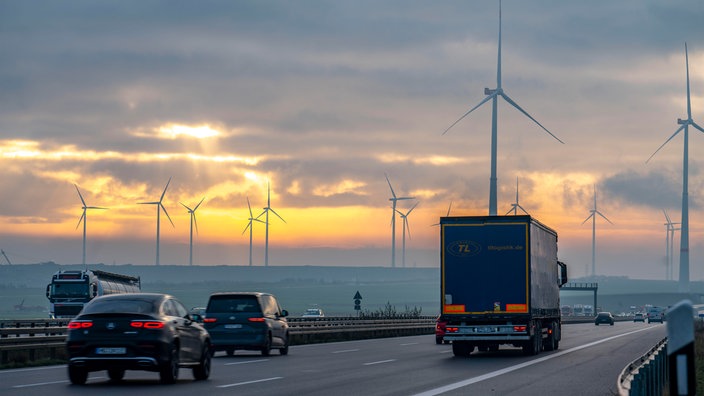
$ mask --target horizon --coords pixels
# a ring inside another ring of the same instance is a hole
[[[155,207],[137,203],[157,201],[171,179],[162,201],[174,227],[161,214],[160,265],[188,265],[190,213],[181,206],[194,207],[201,199],[193,245],[194,264],[248,263],[248,198],[255,217],[267,206],[267,185],[271,182],[271,208],[285,220],[269,218],[269,266],[306,262],[391,266],[391,195],[385,174],[398,197],[415,196],[416,200],[400,201],[397,208],[404,213],[417,204],[408,219],[406,266],[439,267],[439,228],[434,226],[452,204],[450,215],[487,215],[489,192],[491,109],[486,103],[443,135],[452,122],[486,97],[484,87],[496,88],[499,2],[338,2],[323,0],[314,5],[247,2],[168,5],[127,1],[99,6],[89,1],[78,1],[70,9],[46,0],[41,7],[17,2],[0,4],[0,20],[5,29],[0,42],[8,61],[0,71],[0,99],[0,181],[0,247],[12,261],[82,262],[81,195],[86,205],[108,208],[87,211],[86,262],[155,264]],[[682,183],[682,136],[675,137],[646,164],[649,156],[678,129],[677,119],[686,117],[685,42],[688,46],[692,118],[704,125],[704,3],[694,0],[605,2],[598,7],[580,3],[504,0],[502,4],[501,61],[502,87],[510,97],[565,144],[560,144],[503,99],[498,106],[498,215],[512,211],[518,182],[521,208],[559,233],[559,258],[585,277],[591,270],[591,224],[582,224],[592,208],[593,186],[598,190],[598,208],[613,224],[596,219],[596,275],[641,275],[651,279],[665,278],[665,209],[674,223],[680,222]],[[689,140],[690,280],[704,280],[704,232],[704,136],[693,129]],[[264,265],[264,225],[253,223],[254,265]],[[402,267],[402,219],[397,216],[395,266]],[[675,236],[674,277],[678,277],[679,231]]]

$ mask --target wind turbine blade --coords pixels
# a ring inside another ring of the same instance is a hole
[[[244,229],[242,233],[243,236],[247,230],[251,227],[252,227],[252,223],[253,219],[250,219],[250,220],[247,225]]]
[[[197,218],[194,211],[193,213],[192,211],[191,215],[193,216],[194,226],[195,224],[196,233],[199,234],[197,222]]]
[[[448,127],[442,134],[443,135],[444,135],[452,128],[456,125],[463,119],[476,109],[497,95],[496,91],[486,97],[481,101],[474,107],[468,111]]]
[[[690,82],[689,73],[688,58],[688,54],[687,45],[685,41],[685,45],[686,67],[686,72],[687,94],[687,110],[688,120],[692,120],[691,114],[691,110],[690,89]]]
[[[693,121],[691,121],[690,125],[691,125],[695,128],[699,130],[699,131],[704,133],[704,129],[697,124]]]
[[[180,204],[185,208],[187,209],[190,214],[193,210],[181,202],[178,203]]]
[[[163,191],[159,200],[159,203],[161,203],[163,199],[169,185],[172,178],[173,177],[170,177]]]
[[[199,203],[194,207],[193,211],[197,210],[198,208],[203,202],[205,198],[204,196]]]
[[[90,206],[86,206],[85,209],[98,209],[105,210],[110,209],[105,207]]]
[[[534,118],[524,110],[505,93],[503,92],[502,91],[501,95],[506,101],[526,116],[533,121],[538,125],[546,132],[550,135],[555,139],[561,143],[564,144],[564,142],[558,138],[552,133],[548,130],[540,123]]]
[[[161,203],[159,202],[140,202],[137,204],[150,204],[157,205]]]
[[[415,203],[417,204],[414,204],[406,214],[407,217],[417,206],[418,206],[419,202]]]
[[[672,224],[671,220],[666,211],[663,208],[663,212],[668,223],[668,224]]]
[[[168,219],[174,228],[175,228],[175,226],[163,204],[159,203],[159,205],[163,210],[165,213]]]
[[[398,201],[399,200],[411,200],[416,198],[414,197],[400,197],[395,199]]]
[[[452,205],[452,201],[451,201],[448,207],[448,208],[447,212],[446,217],[449,217]]]
[[[251,208],[250,202],[247,196],[246,200],[247,198],[248,210],[249,208],[250,218],[254,217],[253,216],[253,214]]]
[[[599,215],[606,220],[611,224],[613,224],[613,222],[612,222],[604,215],[600,212],[598,211],[594,212]]]
[[[505,215],[509,215],[511,212],[515,210],[515,206],[514,208],[509,209],[509,211],[507,211]]]
[[[77,224],[76,229],[78,229],[78,227],[79,227],[81,223],[84,219],[86,215],[86,210],[84,209],[82,214]]]
[[[287,222],[277,213],[272,209],[270,207],[269,210],[282,220],[285,224]]]
[[[404,224],[406,228],[409,240],[410,238],[411,240],[411,235],[409,223],[407,218],[404,218]]]
[[[74,184],[75,187],[78,193],[80,198],[83,205],[84,206],[86,206],[86,204],[83,197],[82,196],[82,195],[76,184]]]
[[[390,182],[388,177],[386,173],[385,172],[385,177],[391,191],[393,197],[395,200],[396,196],[395,193]]]
[[[517,208],[520,208],[526,215],[530,215],[529,214],[521,205],[517,204]]]
[[[264,210],[255,218],[258,219],[267,212],[268,208],[264,208]]]
[[[583,225],[585,223],[591,218],[594,216],[594,213],[591,213],[581,224]]]
[[[646,160],[646,165],[657,153],[658,152],[671,140],[682,130],[683,130],[686,124],[684,124],[678,128],[659,148]]]

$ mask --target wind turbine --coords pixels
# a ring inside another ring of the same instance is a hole
[[[678,118],[677,122],[680,126],[646,161],[646,165],[660,149],[661,149],[681,131],[684,131],[683,170],[683,190],[682,194],[680,251],[679,286],[681,292],[689,292],[689,221],[688,208],[688,131],[690,125],[704,134],[704,129],[693,121],[691,113],[690,86],[687,45],[685,42],[686,78],[687,110],[687,118],[685,120]]]
[[[198,228],[197,223],[195,212],[202,203],[206,197],[203,197],[199,203],[192,209],[184,204],[180,202],[179,203],[186,208],[190,216],[190,228],[189,251],[189,265],[192,266],[193,264],[193,228],[195,223],[196,232],[198,232]]]
[[[451,209],[452,203],[452,201],[451,201],[448,207],[448,208],[447,212],[446,217],[449,217]],[[434,223],[436,224],[432,224],[431,226],[440,226],[440,223]]]
[[[390,182],[388,177],[385,172],[385,176],[388,184],[391,191],[392,197],[388,200],[392,202],[392,217],[391,221],[392,231],[392,236],[391,243],[392,253],[391,264],[392,268],[395,268],[395,225],[396,211],[397,213],[396,207],[397,201],[402,200],[408,200],[415,199],[415,197],[397,197]]]
[[[494,89],[485,88],[484,93],[487,96],[447,128],[442,134],[443,135],[456,125],[463,119],[475,110],[490,100],[492,100],[492,124],[491,147],[491,169],[490,184],[489,207],[489,215],[493,216],[497,215],[497,136],[498,100],[499,96],[539,126],[551,136],[559,142],[564,144],[564,142],[558,138],[511,99],[502,87],[501,72],[501,2],[499,2],[499,24],[498,47],[497,78],[497,87]]]
[[[244,234],[248,228],[250,232],[249,235],[249,266],[252,266],[252,257],[253,235],[253,222],[256,221],[261,223],[265,223],[259,219],[253,217],[253,215],[249,199],[247,196],[247,201],[249,212],[249,221],[242,234]]]
[[[164,196],[172,178],[170,177],[158,201],[150,202],[142,202],[138,204],[156,205],[157,209],[157,215],[156,238],[156,265],[159,266],[160,264],[159,246],[160,238],[160,212],[162,208],[173,227],[175,227],[166,210],[162,203]]]
[[[402,236],[403,234],[402,243],[402,267],[406,268],[405,267],[405,258],[406,236],[406,230],[408,230],[408,235],[410,240],[410,229],[408,221],[408,216],[418,204],[417,201],[405,214],[397,209],[396,211],[403,220],[402,226],[403,230]]]
[[[267,206],[263,208],[263,212],[256,218],[258,218],[265,214],[266,233],[265,234],[265,266],[268,266],[268,248],[269,242],[268,244],[269,238],[269,212],[273,213],[278,217],[285,223],[287,222],[277,213],[271,208],[270,201],[270,186],[268,181],[267,183],[267,190],[268,188],[267,197]]]
[[[597,214],[606,220],[610,223],[613,224],[606,216],[599,212],[597,208],[596,193],[596,188],[594,185],[594,206],[592,210],[590,210],[590,215],[584,220],[582,224],[586,223],[591,217],[592,221],[592,272],[591,276],[594,277],[596,276],[595,271],[595,248],[596,244],[595,233],[596,216]]]
[[[667,221],[664,225],[665,225],[667,230],[666,239],[666,267],[667,271],[666,275],[666,280],[671,280],[672,276],[674,243],[674,232],[681,229],[674,226],[681,223],[673,223],[668,215],[663,208],[663,212]]]
[[[530,215],[529,214],[519,203],[519,197],[518,180],[518,176],[516,179],[516,201],[511,206],[513,207],[505,214],[507,215],[512,212],[513,212],[514,215],[517,215],[517,210],[520,208],[526,215]]]
[[[85,201],[81,193],[76,184],[74,184],[82,203],[82,207],[83,211],[78,223],[77,222],[76,230],[80,225],[83,221],[83,242],[82,259],[82,263],[85,267],[86,263],[86,242],[87,220],[87,210],[92,209],[99,209],[103,210],[108,208],[93,206],[87,206]]]

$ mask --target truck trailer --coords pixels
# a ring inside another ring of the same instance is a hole
[[[49,313],[51,318],[71,318],[77,315],[82,309],[84,304],[98,296],[113,294],[141,292],[141,278],[97,270],[62,270],[53,274],[51,283],[46,286],[46,295],[50,303]]]
[[[559,290],[567,281],[567,265],[557,260],[557,233],[530,216],[457,216],[441,218],[441,319],[447,322],[444,340],[452,342],[454,356],[469,356],[476,348],[480,351],[497,351],[500,345],[510,345],[521,348],[526,355],[536,355],[542,350],[557,350],[561,339],[561,315]]]

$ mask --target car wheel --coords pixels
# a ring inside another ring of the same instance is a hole
[[[269,335],[266,337],[266,341],[265,343],[261,348],[261,354],[264,356],[269,356],[271,351],[271,335]]]
[[[285,340],[284,346],[281,348],[279,350],[280,355],[287,355],[289,351],[289,340],[288,335],[287,333]]]
[[[123,379],[125,374],[125,370],[121,369],[111,368],[112,369],[108,369],[108,377],[113,381],[119,381]]]
[[[78,385],[82,385],[86,383],[88,375],[88,371],[84,368],[72,366],[69,366],[68,369],[69,378],[72,384]]]
[[[198,365],[193,368],[193,375],[196,380],[204,380],[208,379],[210,374],[211,368],[211,354],[209,344],[204,345],[200,360]]]
[[[170,355],[168,361],[161,367],[160,372],[160,379],[162,383],[168,384],[172,384],[176,382],[178,378],[179,368],[179,349],[177,345],[173,344],[170,351]]]
[[[443,340],[442,337],[436,337],[435,342],[436,340],[436,344],[442,344]]]

